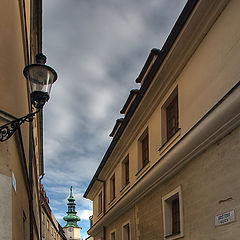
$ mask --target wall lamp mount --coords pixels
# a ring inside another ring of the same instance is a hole
[[[32,122],[35,115],[42,109],[45,104],[49,99],[49,97],[52,85],[57,79],[57,74],[55,70],[49,66],[45,65],[46,61],[46,56],[41,53],[36,55],[36,63],[28,65],[24,68],[23,73],[26,78],[30,83],[30,93],[31,103],[37,110],[22,117],[14,120],[0,127],[0,142],[3,142],[9,139],[20,126],[25,122]]]

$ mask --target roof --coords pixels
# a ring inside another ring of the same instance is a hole
[[[138,89],[135,89],[131,90],[129,95],[123,107],[120,112],[121,114],[125,114],[131,102],[138,92]]]
[[[118,129],[121,125],[122,121],[123,123],[124,118],[119,118],[121,119],[117,119],[114,127],[112,131],[109,135],[110,137],[114,137],[114,136]]]
[[[155,56],[159,56],[161,52],[161,50],[156,48],[153,48],[150,53],[140,73],[136,80],[136,83],[141,83],[142,80],[149,67],[153,60]]]
[[[101,162],[85,192],[83,196],[86,198],[91,189],[106,163],[108,159],[115,147],[121,136],[138,106],[151,83],[158,70],[171,49],[175,41],[182,30],[185,24],[192,12],[198,1],[199,0],[188,0],[184,8],[170,33],[161,50],[161,54],[158,54],[157,58],[152,66],[145,79],[136,97],[133,101],[122,123],[111,142]],[[147,64],[148,60],[147,60],[137,80],[141,78],[140,76],[144,76],[145,72],[148,69],[143,70]],[[149,57],[152,54],[150,53]]]

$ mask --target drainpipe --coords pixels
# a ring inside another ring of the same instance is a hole
[[[29,176],[30,194],[29,204],[30,220],[30,240],[33,240],[33,205],[33,156],[33,126],[31,121],[29,124]]]
[[[33,125],[31,121],[29,124],[29,184],[30,188],[29,209],[29,213],[30,233],[30,240],[33,240],[33,220],[34,216],[33,211],[33,159],[34,155],[33,134]],[[35,2],[37,10],[37,52],[40,53],[42,52],[42,0],[39,0]],[[29,53],[28,44],[29,46],[28,33],[27,24],[26,9],[25,0],[22,0],[24,23],[25,38],[26,44],[26,55],[27,55],[25,59],[27,64],[29,64],[31,56]],[[33,7],[34,1],[31,1],[31,14],[30,18],[31,20],[31,24],[32,26],[33,16]],[[40,215],[40,224],[41,222],[41,213]],[[30,51],[32,51],[31,47],[30,46]],[[31,38],[31,42],[33,41]]]
[[[40,226],[40,239],[42,240],[42,226],[41,222],[42,222],[41,216],[42,212],[41,207],[41,181],[43,178],[45,174],[43,173],[39,178],[39,183],[40,187],[39,185],[40,192],[39,197],[39,212]]]

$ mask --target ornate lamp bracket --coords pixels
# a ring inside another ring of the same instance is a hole
[[[20,118],[14,120],[2,126],[0,126],[0,142],[3,142],[9,139],[14,133],[21,125],[22,123],[27,122],[32,122],[33,120],[34,115],[36,115],[41,109],[41,108],[36,111]]]

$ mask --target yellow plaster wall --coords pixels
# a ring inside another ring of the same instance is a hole
[[[239,12],[240,6],[240,2],[236,0],[232,0],[220,17],[212,28],[188,63],[178,80],[179,86],[179,93],[180,99],[179,103],[180,113],[180,123],[184,133],[192,126],[217,102],[240,80],[240,70],[239,66],[240,58],[240,32],[238,23],[240,19]]]
[[[24,53],[22,37],[22,31],[20,10],[18,1],[14,1],[3,0],[1,3],[1,7],[0,11],[1,15],[0,30],[0,39],[2,44],[0,44],[1,59],[0,60],[0,68],[1,72],[0,79],[1,84],[0,93],[0,109],[5,111],[13,115],[20,116],[28,111],[27,87],[26,80],[23,75],[23,70],[25,66],[24,57]]]
[[[22,9],[22,1],[16,1],[2,0],[1,3],[0,13],[1,17],[0,26],[0,50],[1,54],[0,63],[0,81],[1,85],[0,92],[0,110],[17,117],[21,117],[29,113],[29,97],[27,81],[23,75],[23,70],[26,64],[25,59],[26,58],[25,54],[24,31],[22,23],[22,18],[23,14]],[[22,239],[22,235],[23,225],[22,227],[23,212],[24,210],[26,217],[26,239],[29,239],[29,200],[27,190],[27,186],[24,177],[25,172],[23,171],[21,150],[17,134],[16,132],[8,141],[0,144],[0,174],[1,174],[11,177],[13,171],[16,179],[17,191],[15,192],[12,188],[12,219],[8,219],[12,222],[13,228],[12,239]],[[27,168],[28,170],[29,154],[29,124],[26,123],[21,126],[21,131],[23,142]],[[34,175],[34,198],[35,216],[39,228],[38,197],[38,176]],[[30,37],[30,0],[25,0],[26,6],[28,33]],[[0,125],[4,125],[7,121],[0,117]],[[37,232],[34,228],[34,233],[36,240]],[[40,231],[38,228],[38,235]]]

